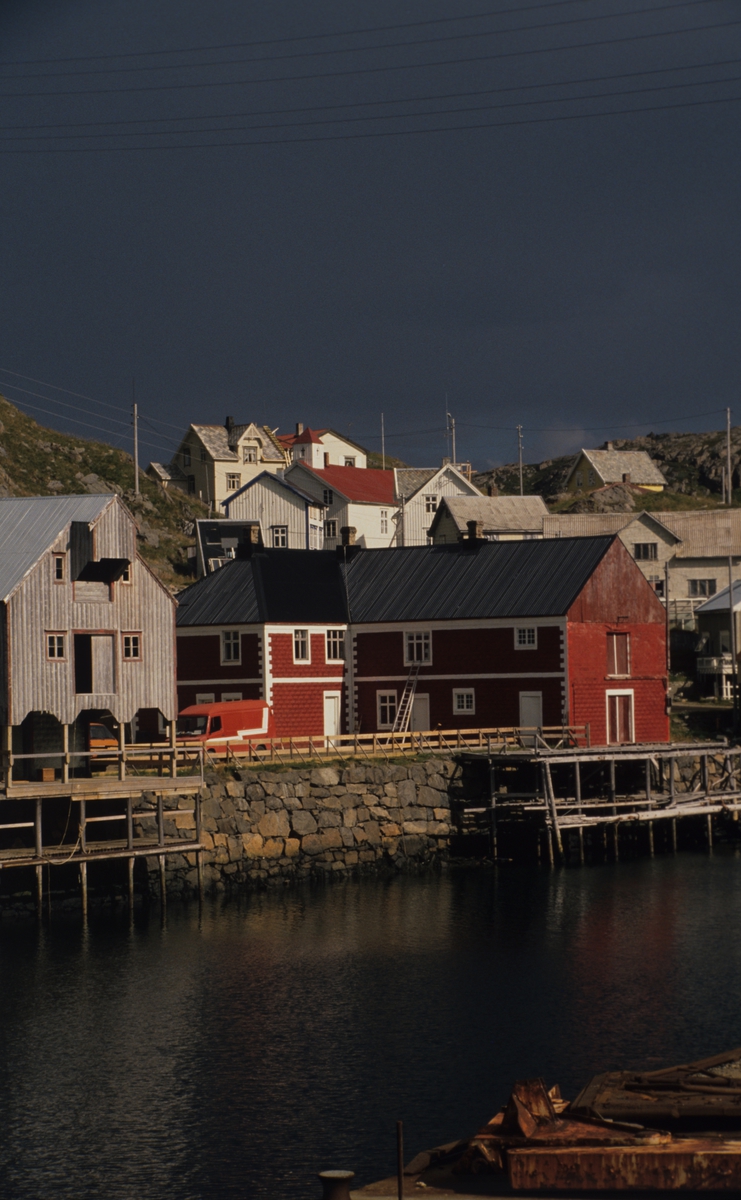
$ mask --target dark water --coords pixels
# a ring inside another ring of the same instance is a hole
[[[170,909],[164,931],[155,911],[148,922],[95,913],[86,932],[74,917],[57,918],[41,932],[31,923],[0,925],[0,1025],[3,1041],[0,1099],[0,1196],[7,1198],[103,1197],[107,1200],[188,1200],[199,1197],[311,1198],[320,1192],[312,1173],[327,1167],[348,1166],[365,1182],[394,1170],[395,1119],[404,1118],[409,1153],[472,1131],[501,1105],[514,1078],[541,1073],[569,1096],[598,1069],[686,1060],[741,1043],[741,858],[693,855],[550,873],[522,869],[346,884],[261,897],[223,907]]]

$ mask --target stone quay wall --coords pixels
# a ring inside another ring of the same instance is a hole
[[[235,891],[313,877],[392,871],[417,870],[447,858],[451,825],[449,783],[456,766],[448,757],[407,765],[338,765],[299,770],[240,770],[208,773],[201,797],[204,890],[208,893]],[[198,883],[195,855],[168,854],[166,861],[168,893],[187,895],[196,892]],[[166,798],[165,830],[169,836],[194,837],[193,798]],[[156,860],[148,859],[150,892],[156,895],[160,884]]]

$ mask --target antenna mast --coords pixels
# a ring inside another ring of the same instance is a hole
[[[139,474],[138,432],[138,406],[136,402],[135,377],[132,381],[133,424],[134,465],[135,481],[135,494],[140,495]]]
[[[381,432],[382,454],[382,469],[385,470],[385,438],[384,419],[384,415],[385,414],[381,413]]]
[[[522,425],[517,425],[516,427],[518,438],[518,452],[519,474],[519,492],[520,496],[524,496],[523,479],[523,454],[522,431]]]

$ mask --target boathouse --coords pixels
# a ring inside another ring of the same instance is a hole
[[[371,550],[351,545],[329,552],[263,550],[257,547],[181,594],[178,615],[178,691],[181,706],[199,701],[265,697],[272,705],[280,737],[393,730],[406,692],[412,730],[589,725],[593,744],[667,741],[668,737],[665,611],[648,583],[618,537],[492,543],[476,536],[475,526],[467,540],[454,544]]]
[[[175,600],[137,553],[135,520],[116,495],[0,498],[0,723],[4,731],[3,749],[19,756],[86,751],[90,722],[101,722],[116,741],[148,740],[166,736],[166,724],[176,718],[175,665]],[[61,760],[43,758],[43,767],[22,756],[14,765],[14,778],[48,778],[42,771],[60,774]]]

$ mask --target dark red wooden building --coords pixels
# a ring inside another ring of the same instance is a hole
[[[476,540],[449,545],[373,550],[348,547],[336,552],[260,550],[230,564],[181,595],[178,616],[178,687],[181,707],[199,698],[266,697],[273,706],[278,730],[284,736],[378,731],[391,728],[409,676],[416,680],[410,727],[417,729],[590,724],[592,743],[668,740],[665,610],[619,538],[602,537],[495,543]]]

